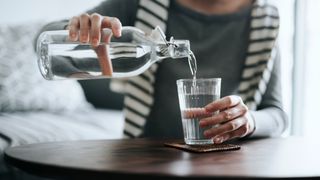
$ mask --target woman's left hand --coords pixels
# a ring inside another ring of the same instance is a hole
[[[205,127],[213,127],[208,129],[204,132],[205,137],[209,138],[213,138],[214,143],[219,144],[231,139],[244,137],[248,135],[254,131],[255,125],[254,120],[249,111],[247,106],[242,101],[241,97],[232,95],[234,96],[228,96],[220,99],[209,104],[205,107],[206,113],[212,113],[215,115],[208,117],[204,118],[200,120],[200,126],[204,128]]]

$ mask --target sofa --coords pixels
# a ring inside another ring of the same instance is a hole
[[[35,38],[45,22],[29,22],[29,23],[13,25],[0,25],[0,179],[31,179],[36,177],[25,175],[6,164],[3,159],[3,153],[9,147],[27,144],[57,141],[101,139],[113,139],[122,138],[123,120],[122,110],[123,96],[112,92],[109,88],[109,83],[110,79],[88,80],[71,80],[48,81],[43,78],[38,70],[37,59],[34,46]]]

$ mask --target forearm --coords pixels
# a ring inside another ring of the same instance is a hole
[[[288,121],[286,113],[282,110],[278,108],[274,107],[269,107],[271,108],[267,108],[260,110],[256,111],[252,111],[250,112],[255,120],[255,124],[256,128],[254,132],[251,136],[252,137],[277,137],[282,135],[288,127]]]

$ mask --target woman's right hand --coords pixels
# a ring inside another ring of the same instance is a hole
[[[94,13],[90,15],[86,13],[79,16],[73,17],[69,22],[67,28],[69,31],[69,39],[72,41],[79,41],[82,43],[89,43],[93,46],[98,58],[102,74],[102,75],[107,76],[112,76],[113,71],[112,64],[111,60],[108,53],[108,46],[102,44],[101,46],[100,42],[108,43],[112,35],[116,37],[121,37],[121,31],[122,27],[121,23],[118,18],[105,16],[101,16],[100,14]],[[107,28],[111,29],[110,33],[101,33],[103,28]]]
[[[78,16],[74,16],[69,22],[67,28],[69,31],[69,39],[72,41],[79,41],[83,43],[91,43],[94,48],[98,46],[101,39],[101,37],[103,42],[107,42],[110,37],[104,37],[101,36],[101,32],[103,28],[110,28],[112,32],[112,34],[116,37],[120,37],[121,35],[122,24],[118,18],[105,16],[99,15],[101,14],[94,13],[90,15],[86,13],[85,13]]]

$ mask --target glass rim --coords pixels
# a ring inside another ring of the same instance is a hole
[[[217,81],[215,82],[220,81],[221,81],[221,78],[200,78],[198,79],[199,78],[195,79],[195,82],[205,82],[212,81],[210,82],[215,81]],[[176,83],[187,82],[194,82],[194,79],[180,79],[176,80]]]

